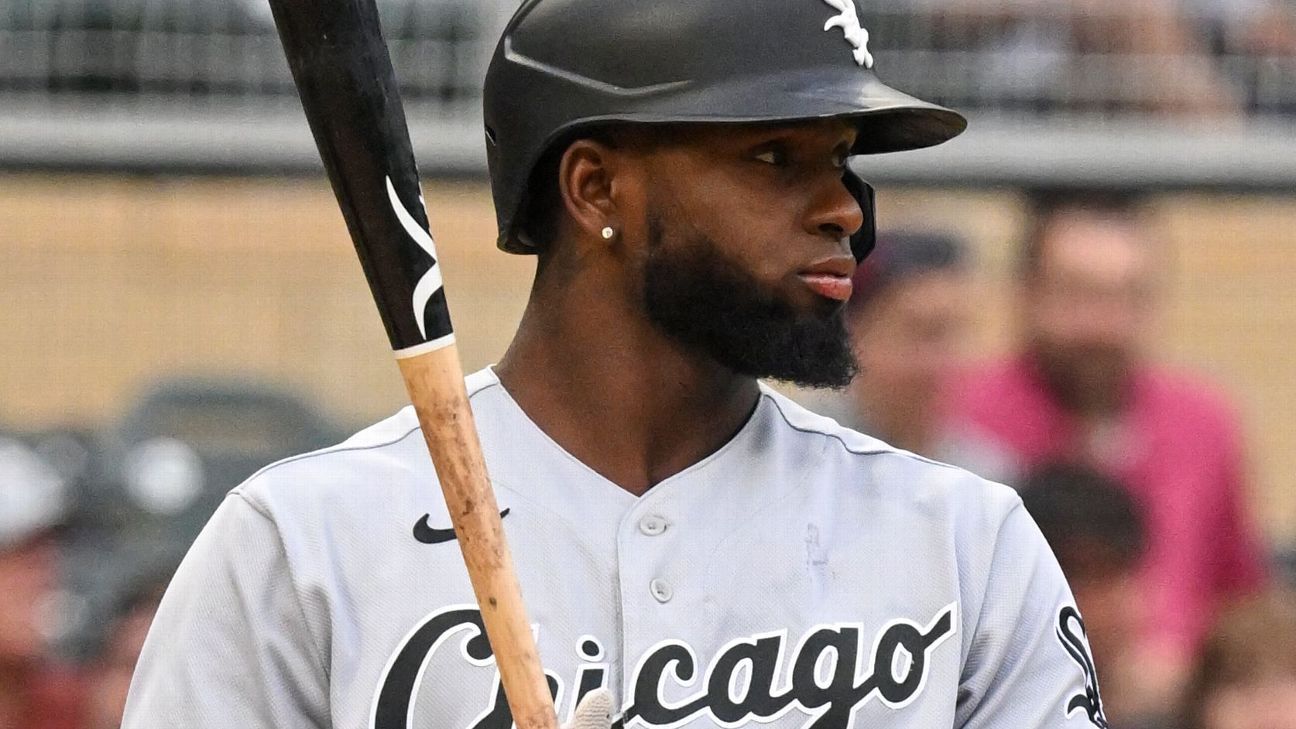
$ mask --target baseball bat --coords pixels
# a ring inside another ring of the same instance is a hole
[[[556,714],[523,601],[470,409],[436,253],[430,233],[405,117],[388,51],[382,35],[375,0],[269,0],[304,111],[390,341],[432,459],[472,583],[514,721],[519,729],[557,729]]]

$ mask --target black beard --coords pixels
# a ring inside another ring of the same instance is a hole
[[[798,314],[794,307],[756,280],[738,263],[724,256],[709,238],[700,235],[685,241],[685,245],[665,247],[663,225],[657,216],[648,217],[649,246],[643,273],[644,300],[650,321],[669,336],[741,375],[787,381],[804,387],[845,388],[858,371],[844,320],[843,307],[828,304],[812,314]]]

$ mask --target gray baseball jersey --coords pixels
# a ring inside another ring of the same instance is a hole
[[[635,498],[566,453],[528,418],[488,369],[467,378],[472,405],[560,718],[569,716],[579,696],[602,685],[617,693],[626,727],[725,727],[919,729],[950,727],[1014,729],[1106,727],[1083,627],[1053,555],[1012,490],[893,448],[818,416],[766,388],[746,426],[721,450]],[[146,644],[129,697],[124,729],[320,727],[390,729],[507,729],[512,724],[444,505],[412,411],[407,409],[337,446],[269,466],[230,493],[175,575]]]

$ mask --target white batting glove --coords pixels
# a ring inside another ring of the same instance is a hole
[[[611,692],[605,688],[600,688],[589,693],[580,702],[571,721],[562,729],[610,729],[612,725],[612,713],[614,709],[614,700]]]

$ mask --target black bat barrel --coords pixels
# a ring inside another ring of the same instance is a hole
[[[269,0],[306,116],[394,350],[399,354],[413,354],[453,342],[452,327],[419,182],[400,95],[374,0]]]

